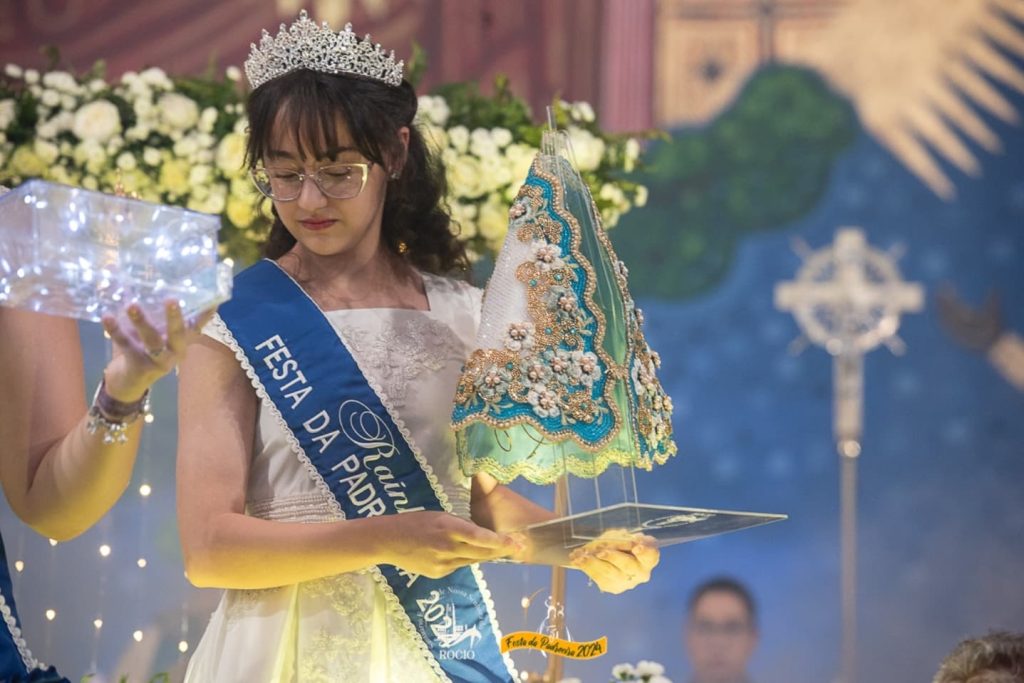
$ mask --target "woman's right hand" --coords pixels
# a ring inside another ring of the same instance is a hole
[[[392,515],[385,517],[392,525],[384,554],[385,563],[394,565],[410,572],[433,578],[440,578],[465,565],[511,556],[520,548],[518,543],[512,536],[500,534],[448,513],[432,511],[419,511]]]
[[[112,340],[116,350],[114,357],[104,371],[105,389],[109,395],[117,400],[128,403],[138,400],[150,386],[174,368],[184,357],[189,341],[199,337],[203,326],[213,317],[214,309],[205,311],[192,321],[186,321],[178,303],[170,299],[164,304],[166,319],[166,333],[162,334],[151,322],[138,304],[131,304],[127,309],[126,314],[133,327],[122,327],[113,315],[103,316],[102,323],[105,330]]]

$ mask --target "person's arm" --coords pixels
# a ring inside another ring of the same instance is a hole
[[[77,324],[74,320],[0,307],[0,386],[5,387],[0,398],[0,479],[9,504],[18,517],[41,534],[59,540],[71,539],[88,529],[111,508],[129,484],[143,421],[138,419],[125,431],[125,442],[105,443],[103,429],[89,433],[84,390],[84,375]],[[109,318],[104,325],[115,341],[116,356],[104,371],[108,395],[126,404],[140,400],[149,386],[173,367],[185,345],[186,328],[179,311],[168,309],[168,334],[166,340],[140,316],[136,316],[134,331],[123,331]],[[168,347],[157,362],[142,349],[163,347]]]
[[[563,548],[536,549],[528,541],[520,544],[520,549],[511,557],[521,562],[565,566],[584,571],[604,592],[621,593],[649,580],[652,571],[660,559],[659,551],[649,538],[635,535],[624,535],[613,531],[569,553]],[[479,473],[472,480],[471,514],[474,521],[484,527],[517,538],[516,531],[526,526],[556,518],[554,513],[502,485],[491,475]]]
[[[234,356],[225,346],[205,337],[191,346],[180,372],[179,397],[179,442],[177,479],[179,528],[188,578],[196,586],[249,589],[275,587],[357,570],[383,563],[396,565],[410,572],[433,577],[442,576],[463,565],[507,555],[512,547],[508,540],[491,531],[442,512],[419,512],[322,523],[296,523],[263,520],[246,515],[244,511],[257,412],[257,396]]]

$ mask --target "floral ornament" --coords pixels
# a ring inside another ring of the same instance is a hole
[[[570,352],[560,348],[548,348],[543,351],[542,356],[543,361],[547,364],[556,380],[563,384],[570,384],[573,380],[572,374],[573,364]]]
[[[538,240],[534,240],[531,245],[533,256],[533,262],[540,271],[543,272],[565,268],[565,263],[561,257],[561,250],[558,245]]]
[[[545,301],[549,309],[559,315],[571,316],[574,317],[579,311],[579,302],[574,292],[569,288],[561,286],[556,286],[550,288],[546,296]]]
[[[502,366],[492,365],[479,375],[476,384],[476,392],[486,402],[493,403],[501,400],[507,394],[511,377],[508,369]]]
[[[507,335],[505,342],[505,348],[512,351],[528,350],[534,346],[534,324],[527,322],[514,322],[509,325]]]
[[[521,373],[525,380],[532,385],[538,384],[546,384],[553,378],[553,371],[550,365],[535,357],[522,359],[521,369]]]
[[[601,377],[601,370],[599,361],[595,353],[576,350],[571,353],[572,366],[571,373],[580,383],[589,388]]]
[[[559,394],[544,384],[538,383],[531,386],[527,396],[527,401],[533,406],[533,410],[540,418],[556,417],[560,415],[560,403]]]

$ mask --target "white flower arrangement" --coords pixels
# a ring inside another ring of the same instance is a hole
[[[81,76],[61,70],[38,71],[7,63],[0,78],[0,183],[12,186],[34,177],[111,193],[117,188],[146,200],[222,215],[221,250],[243,264],[254,260],[269,227],[269,217],[243,167],[247,128],[240,69],[230,65],[220,77],[174,79],[157,67],[123,74],[117,82],[106,80],[100,66]],[[466,245],[471,259],[498,252],[508,230],[509,208],[539,148],[542,126],[532,123],[526,103],[511,95],[505,80],[498,80],[494,96],[481,95],[474,84],[450,84],[419,98],[417,124],[426,139],[447,166],[448,206],[453,219],[453,230]],[[613,227],[621,215],[646,201],[646,188],[617,176],[636,167],[641,147],[635,136],[606,134],[598,128],[593,108],[585,102],[555,102],[557,124],[568,131],[579,168],[591,188],[606,228]],[[560,253],[538,254],[542,269],[560,261]]]
[[[117,82],[108,82],[98,68],[80,77],[58,70],[39,72],[8,63],[0,80],[0,180],[10,185],[35,177],[107,192],[120,188],[147,201],[178,205],[223,216],[222,247],[225,253],[247,262],[255,256],[257,243],[265,235],[265,221],[258,220],[256,191],[243,168],[246,120],[243,114],[243,97],[229,68],[225,78],[173,79],[158,67],[124,74]]]
[[[539,149],[542,133],[546,126],[534,123],[526,103],[510,93],[506,79],[498,78],[491,96],[481,94],[475,83],[457,83],[440,86],[432,94],[420,96],[417,122],[427,141],[439,151],[447,169],[449,209],[456,225],[452,228],[467,245],[472,259],[484,254],[494,254],[500,249],[508,229],[509,209]],[[606,133],[599,128],[595,112],[589,103],[556,100],[552,107],[557,125],[568,133],[577,167],[590,187],[606,230],[614,227],[622,215],[647,201],[647,188],[620,176],[637,168],[641,152],[640,137],[652,137],[650,131],[638,135]]]
[[[664,667],[657,662],[641,660],[635,666],[624,662],[613,667],[611,683],[628,682],[659,683],[672,683],[670,679],[664,676]]]

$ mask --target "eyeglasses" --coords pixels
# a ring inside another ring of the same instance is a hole
[[[286,202],[295,200],[300,196],[306,179],[311,179],[325,196],[335,199],[347,199],[357,197],[365,186],[372,162],[331,164],[321,167],[311,174],[300,172],[292,168],[276,167],[258,167],[251,169],[250,174],[257,189],[264,195],[273,200]]]
[[[751,625],[745,622],[731,620],[723,622],[718,622],[702,619],[698,619],[690,623],[690,630],[698,636],[709,637],[720,635],[730,638],[736,638],[747,634],[752,630]]]

